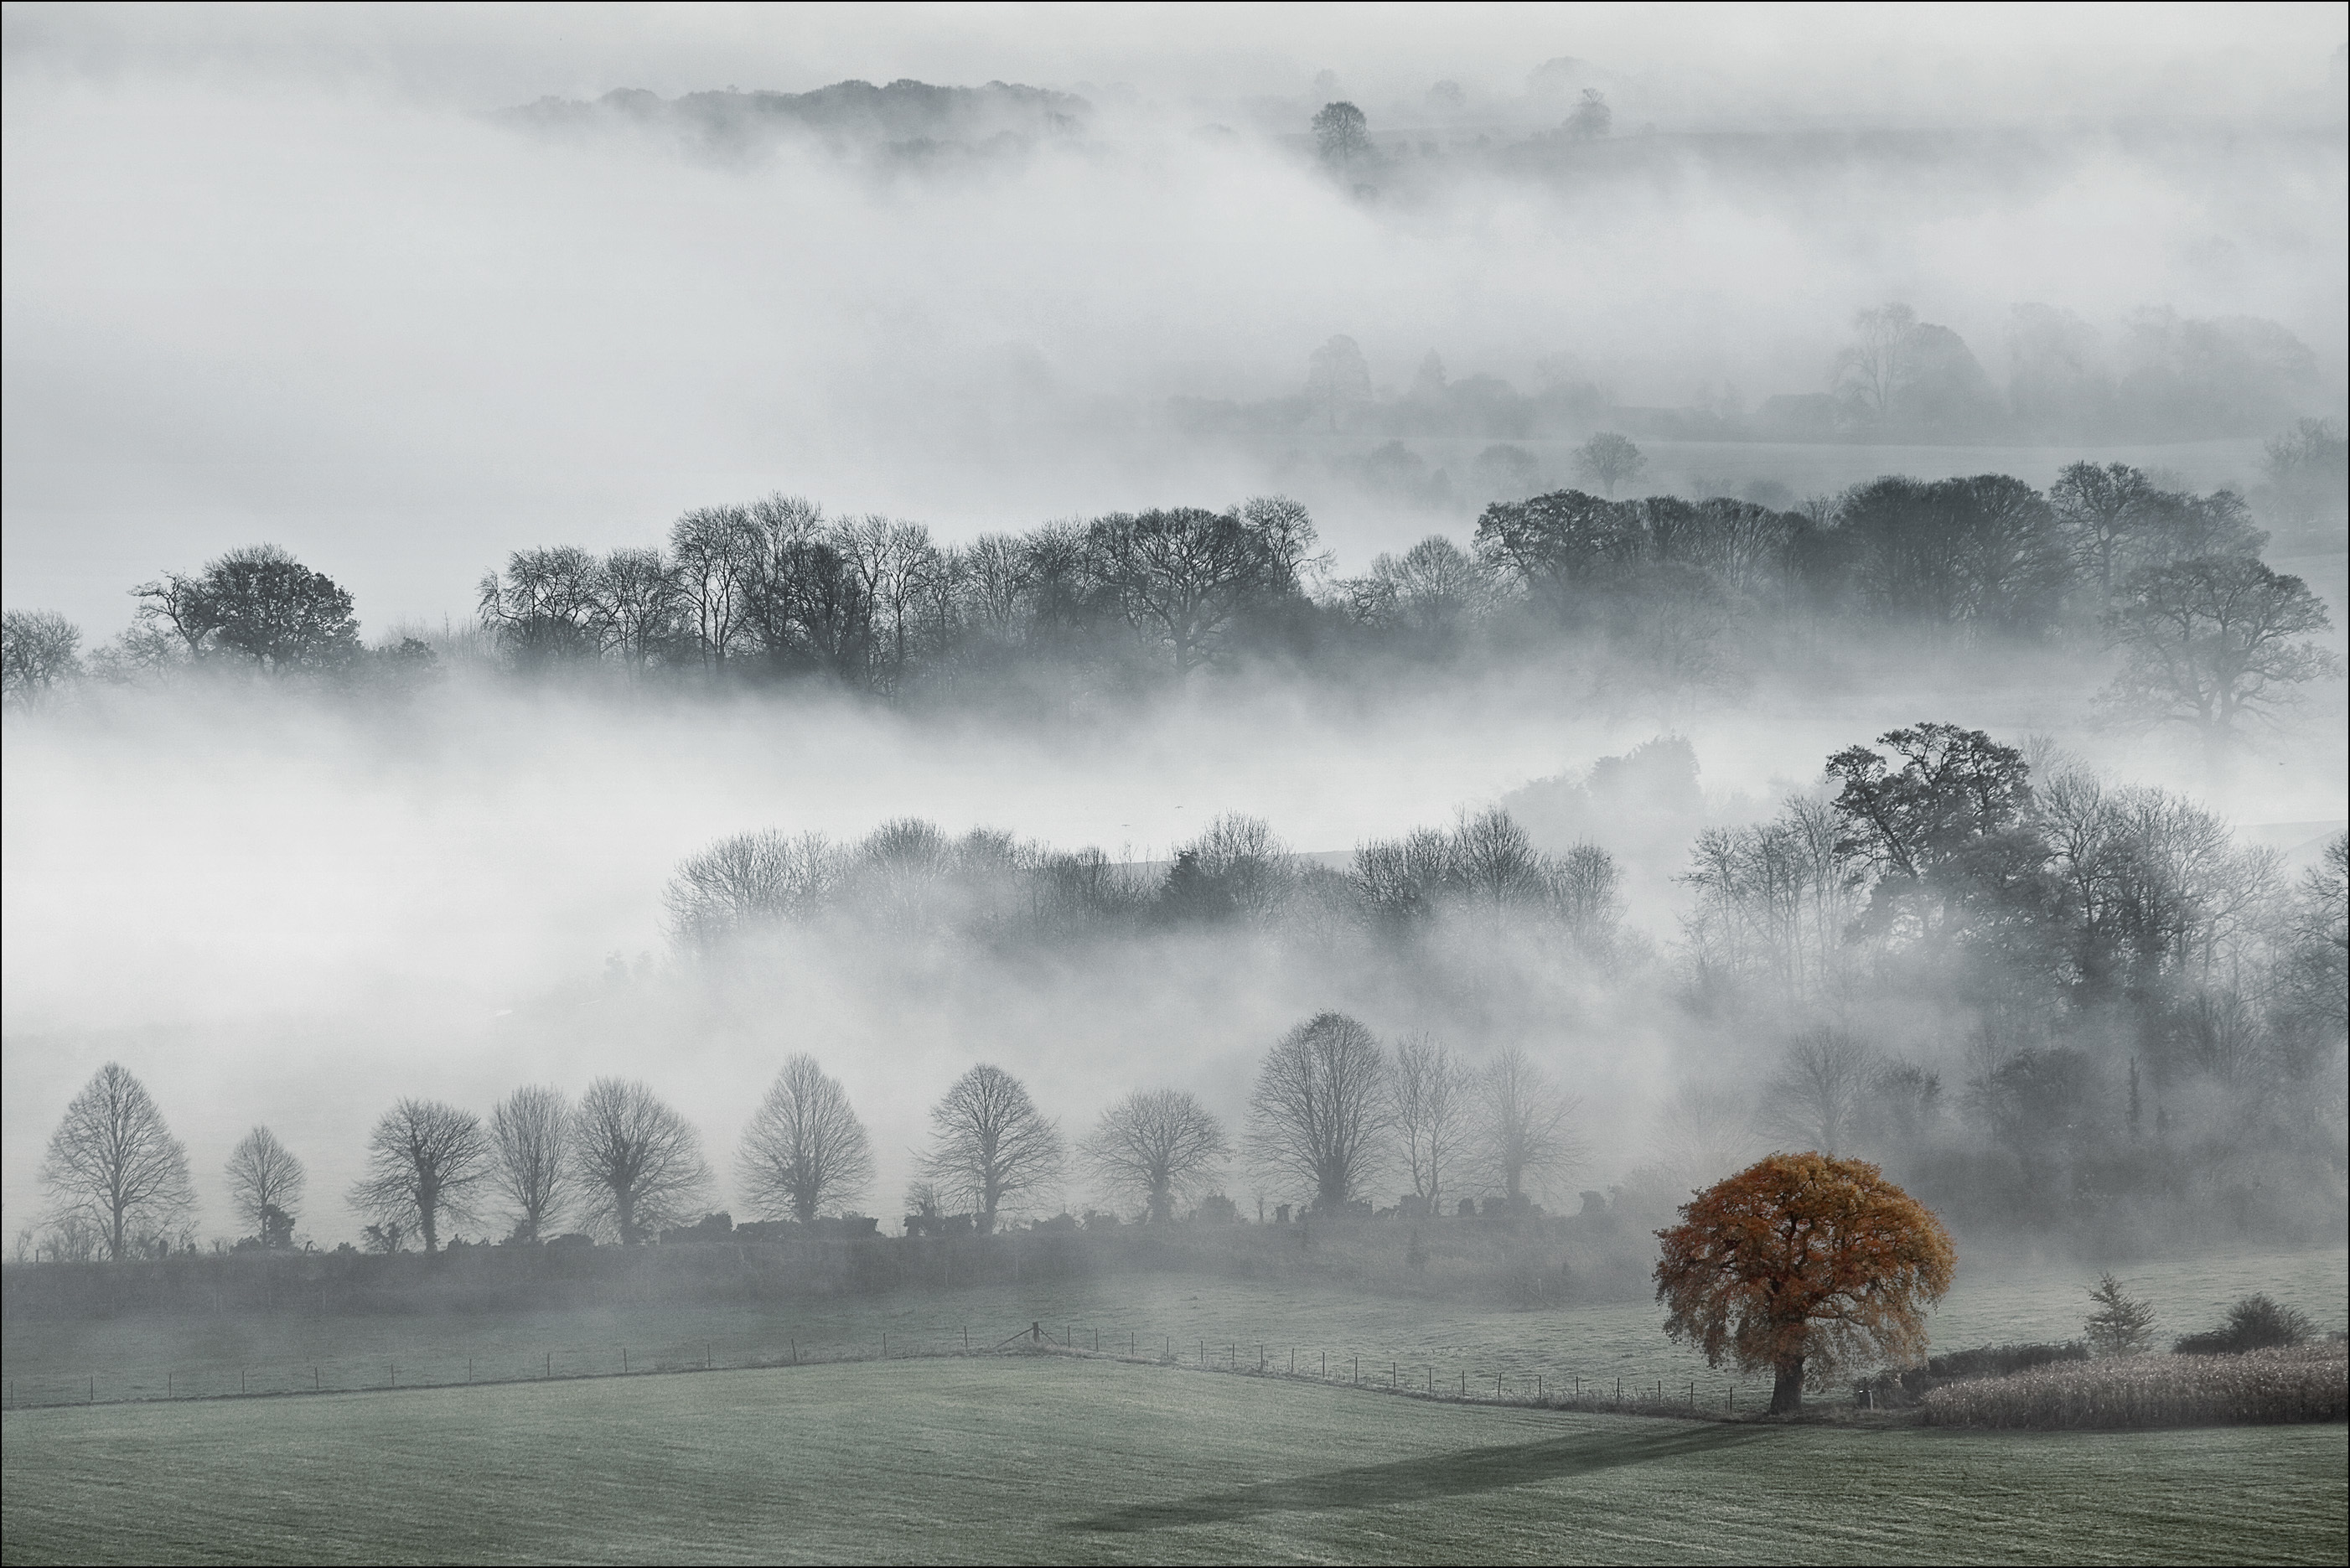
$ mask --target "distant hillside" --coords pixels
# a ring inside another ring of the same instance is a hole
[[[785,137],[811,137],[840,151],[913,153],[952,149],[977,152],[1005,150],[1081,132],[1092,106],[1075,95],[999,81],[974,88],[940,86],[907,79],[881,86],[850,79],[804,93],[724,90],[696,92],[668,100],[643,89],[617,89],[589,102],[550,98],[501,113],[506,123],[536,130],[592,130],[625,126],[670,130],[712,151],[746,151]]]

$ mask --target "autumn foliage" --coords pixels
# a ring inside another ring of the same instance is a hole
[[[1956,1262],[1949,1235],[1932,1213],[1865,1162],[1804,1153],[1774,1155],[1698,1194],[1681,1210],[1681,1222],[1659,1233],[1663,1249],[1656,1272],[1659,1300],[1669,1308],[1668,1334],[1700,1345],[1713,1366],[1731,1357],[1742,1369],[1774,1372],[1773,1414],[1798,1408],[1806,1371],[1815,1379],[1847,1362],[1868,1359],[1910,1360],[1923,1355],[1927,1344],[1925,1314],[1950,1287]]]

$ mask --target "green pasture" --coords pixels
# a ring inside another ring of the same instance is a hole
[[[67,1322],[12,1316],[5,1326],[5,1397],[12,1405],[211,1395],[593,1376],[617,1372],[858,1358],[897,1357],[992,1345],[1034,1322],[1078,1347],[1197,1362],[1288,1369],[1295,1353],[1299,1372],[1369,1382],[1408,1381],[1513,1394],[1546,1390],[1657,1387],[1719,1409],[1735,1386],[1742,1408],[1766,1395],[1763,1380],[1740,1380],[1666,1341],[1653,1303],[1635,1300],[1520,1311],[1349,1291],[1334,1283],[1113,1272],[1084,1279],[904,1292],[812,1303],[616,1305],[494,1314],[121,1316]],[[2126,1283],[2156,1303],[2166,1336],[2209,1326],[2233,1298],[2263,1290],[2309,1313],[2324,1330],[2350,1327],[2350,1250],[2215,1253],[2124,1269]],[[2068,1260],[1963,1258],[1959,1282],[1934,1320],[1938,1347],[2077,1337],[2093,1271]]]
[[[2345,1542],[2344,1431],[2339,1426],[1997,1438],[1918,1428],[1782,1428],[1569,1415],[1397,1399],[1355,1391],[1073,1357],[1007,1355],[370,1394],[13,1411],[4,1417],[5,1505],[0,1555],[5,1562],[2311,1562],[2339,1561]]]

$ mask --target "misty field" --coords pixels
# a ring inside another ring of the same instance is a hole
[[[5,1417],[5,1561],[1337,1561],[2311,1562],[2338,1557],[2345,1524],[2342,1433],[2334,1427],[2019,1438],[1908,1429],[1766,1428],[1477,1408],[1059,1357],[1009,1357],[272,1400],[13,1412]]]
[[[640,1303],[496,1314],[125,1315],[51,1321],[16,1312],[5,1324],[6,1397],[14,1404],[447,1384],[807,1360],[876,1359],[926,1355],[983,1348],[1035,1322],[1077,1346],[1227,1366],[1234,1357],[1285,1370],[1295,1350],[1302,1371],[1321,1372],[1326,1353],[1333,1379],[1436,1381],[1515,1393],[1540,1376],[1545,1389],[1662,1384],[1714,1408],[1731,1395],[1761,1401],[1769,1381],[1716,1369],[1663,1337],[1657,1308],[1647,1300],[1599,1301],[1529,1310],[1348,1290],[1331,1283],[1166,1273],[1112,1273],[1016,1284],[910,1291],[801,1303]],[[2164,1336],[2207,1328],[2237,1296],[2262,1290],[2310,1314],[2322,1332],[2350,1327],[2350,1249],[2221,1252],[2124,1268],[2125,1283],[2157,1304]],[[2078,1337],[2093,1272],[2069,1262],[2022,1258],[1968,1264],[1932,1324],[1936,1349]]]

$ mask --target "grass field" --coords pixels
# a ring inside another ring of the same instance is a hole
[[[2345,1543],[2344,1430],[2334,1427],[1995,1438],[1918,1428],[1757,1428],[1480,1408],[1077,1358],[1009,1356],[314,1397],[16,1411],[3,1417],[6,1504],[0,1554],[7,1562],[405,1561],[1687,1562],[2338,1562]]]
[[[489,1315],[125,1317],[68,1322],[10,1319],[5,1326],[5,1362],[11,1404],[383,1386],[396,1376],[404,1385],[613,1373],[622,1370],[744,1363],[879,1355],[886,1333],[891,1356],[962,1348],[965,1329],[981,1349],[1036,1321],[1083,1346],[1170,1353],[1182,1361],[1257,1357],[1285,1369],[1293,1349],[1310,1370],[1327,1354],[1335,1376],[1425,1380],[1491,1389],[1497,1376],[1513,1391],[1539,1376],[1547,1388],[1661,1383],[1719,1407],[1735,1383],[1742,1407],[1763,1396],[1762,1381],[1739,1382],[1664,1339],[1651,1303],[1601,1303],[1518,1312],[1350,1292],[1330,1286],[1165,1274],[1112,1274],[1030,1286],[982,1286],[797,1304],[644,1305]],[[2155,1302],[2165,1335],[2208,1327],[2238,1295],[2262,1290],[2309,1313],[2323,1330],[2350,1327],[2350,1250],[2212,1254],[2124,1271],[2129,1288]],[[1937,1348],[2078,1336],[2092,1271],[2067,1261],[1966,1262],[1932,1329]]]

